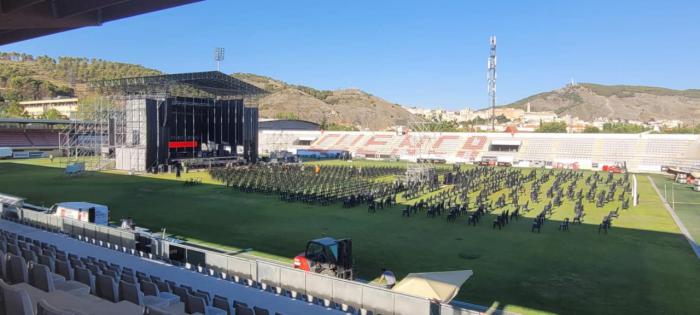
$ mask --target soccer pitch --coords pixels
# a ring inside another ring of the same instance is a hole
[[[696,241],[700,240],[700,192],[693,191],[692,186],[687,184],[679,184],[675,183],[674,179],[670,177],[661,175],[651,175],[657,187],[671,205],[675,205],[675,211],[678,216]],[[672,202],[675,197],[675,203]]]
[[[567,199],[546,223],[540,234],[530,232],[531,220],[543,206],[530,204],[535,209],[499,231],[491,228],[492,218],[488,217],[475,227],[467,226],[464,216],[455,223],[449,223],[442,217],[432,219],[420,214],[409,218],[401,218],[402,205],[368,214],[366,207],[343,208],[339,205],[323,206],[278,201],[278,196],[238,192],[215,183],[205,172],[187,173],[178,181],[172,174],[133,176],[115,172],[93,173],[74,178],[64,177],[58,163],[45,160],[0,161],[0,192],[26,197],[30,203],[48,205],[63,201],[89,201],[109,205],[113,221],[131,215],[138,225],[175,234],[193,241],[233,248],[253,248],[256,254],[289,262],[290,258],[302,251],[307,241],[324,235],[352,238],[357,269],[361,278],[372,279],[385,267],[394,271],[400,277],[412,272],[472,269],[475,275],[461,288],[458,300],[485,305],[495,305],[509,311],[524,313],[594,314],[617,313],[631,314],[648,313],[681,314],[700,308],[700,264],[650,185],[646,176],[638,176],[641,205],[621,211],[608,235],[598,233],[598,222],[618,204],[600,209],[585,201],[586,218],[583,225],[573,225],[567,233],[556,230],[563,217],[573,217],[573,202]],[[187,187],[181,181],[190,178],[200,178],[204,184]],[[352,162],[356,165],[379,165],[383,162]]]

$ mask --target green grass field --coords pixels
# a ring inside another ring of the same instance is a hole
[[[489,217],[475,227],[468,227],[463,219],[456,223],[447,223],[444,218],[430,219],[421,215],[407,219],[400,216],[400,207],[368,214],[365,207],[348,208],[280,202],[275,195],[249,194],[232,191],[213,182],[206,173],[190,173],[181,178],[201,178],[205,184],[187,188],[172,175],[129,176],[119,173],[93,173],[77,178],[64,177],[56,162],[50,163],[46,160],[0,161],[0,191],[28,198],[28,202],[47,205],[62,201],[90,201],[109,205],[112,219],[133,216],[137,224],[157,230],[163,229],[193,241],[235,248],[253,248],[256,254],[287,261],[303,249],[306,241],[324,235],[353,238],[356,263],[361,278],[372,279],[385,267],[395,271],[399,277],[411,272],[472,269],[475,275],[461,288],[458,300],[485,305],[496,305],[509,311],[525,313],[594,314],[672,314],[693,313],[700,308],[700,264],[657,197],[645,176],[639,176],[641,205],[622,212],[608,235],[597,234],[597,225],[610,208],[599,209],[586,203],[586,224],[572,226],[569,232],[557,232],[558,220],[573,216],[573,203],[567,200],[545,225],[541,234],[530,233],[531,218],[521,219],[508,225],[501,231],[491,229]],[[534,216],[542,207],[538,205],[527,216]],[[356,162],[377,165],[381,162]]]
[[[700,241],[700,192],[693,191],[692,186],[688,185],[676,184],[672,177],[661,175],[651,175],[657,187],[665,197],[670,204],[672,204],[672,195],[675,195],[675,211],[678,216],[696,241]],[[673,191],[671,188],[673,185]]]

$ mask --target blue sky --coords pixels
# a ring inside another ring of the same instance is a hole
[[[498,36],[498,104],[505,104],[533,94],[561,87],[573,77],[578,82],[647,85],[683,89],[700,87],[700,1],[556,1],[552,0],[508,1],[332,1],[328,0],[270,1],[208,0],[182,7],[108,23],[102,26],[80,29],[0,47],[0,51],[19,51],[36,55],[92,57],[139,64],[171,73],[215,69],[212,50],[218,46],[226,48],[226,59],[221,67],[224,72],[250,72],[321,89],[356,87],[402,105],[455,109],[467,107],[482,108],[488,103],[486,87],[486,65],[489,35]]]

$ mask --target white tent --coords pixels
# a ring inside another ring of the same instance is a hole
[[[472,270],[461,270],[457,271],[438,272],[420,273],[412,273],[408,275],[394,286],[392,290],[396,292],[438,300],[444,302],[450,302],[457,294],[463,283],[470,278],[473,274]]]

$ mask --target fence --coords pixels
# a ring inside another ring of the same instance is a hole
[[[201,265],[201,272],[239,281],[248,281],[249,285],[258,284],[264,289],[270,289],[280,293],[284,291],[289,292],[293,297],[304,296],[310,301],[316,299],[327,306],[338,305],[344,310],[369,311],[375,314],[386,314],[403,315],[426,314],[458,315],[479,314],[479,312],[461,308],[450,304],[432,305],[429,299],[397,293],[387,289],[362,283],[304,271],[280,264],[268,261],[244,258],[186,245],[174,243],[161,239],[156,239],[155,256],[167,257],[172,250],[184,250],[184,259],[194,265]],[[24,210],[19,213],[20,222],[50,230],[57,231],[98,244],[108,243],[125,252],[135,252],[137,234],[128,230],[98,225],[29,210]]]
[[[136,234],[132,231],[94,224],[47,214],[41,212],[30,210],[23,210],[19,215],[21,221],[46,229],[58,231],[68,234],[75,237],[87,238],[92,240],[96,243],[109,243],[125,251],[129,249],[135,249],[136,239]]]

